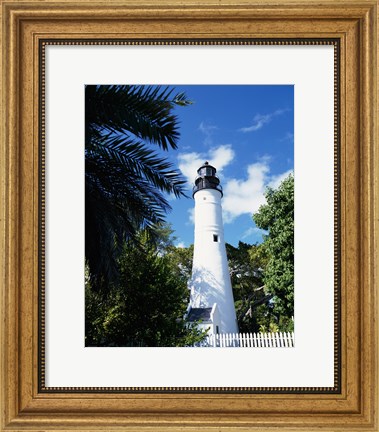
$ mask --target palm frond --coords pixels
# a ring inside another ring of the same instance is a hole
[[[86,151],[86,158],[90,158],[97,161],[97,163],[105,163],[111,166],[112,171],[117,171],[117,175],[124,179],[131,175],[147,180],[157,188],[162,191],[168,193],[173,193],[176,197],[185,196],[184,189],[185,181],[180,172],[175,169],[172,163],[161,157],[159,157],[157,153],[153,152],[141,142],[129,139],[122,136],[114,136],[110,135],[96,142],[96,145],[92,145],[90,150]]]
[[[93,287],[99,289],[109,287],[109,283],[117,278],[117,258],[125,241],[136,238],[138,230],[145,229],[154,237],[153,226],[163,222],[167,213],[172,209],[162,193],[173,194],[177,197],[184,196],[184,179],[169,161],[151,150],[147,144],[157,144],[161,149],[176,148],[179,135],[177,117],[171,113],[175,105],[187,105],[191,102],[181,93],[174,95],[172,89],[149,86],[86,86],[85,189],[85,212],[86,257],[91,271]]]
[[[139,138],[158,145],[165,151],[170,147],[176,150],[179,137],[178,118],[172,112],[174,105],[186,106],[192,103],[183,93],[173,94],[173,90],[168,87],[162,88],[158,86],[130,86],[126,85],[116,86],[112,85],[104,86],[86,85],[86,92],[86,123],[89,128],[106,130],[111,133],[118,132],[125,134],[132,134]]]

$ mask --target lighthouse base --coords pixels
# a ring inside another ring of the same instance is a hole
[[[190,305],[187,311],[186,320],[191,323],[196,323],[198,328],[201,330],[206,331],[208,335],[218,334],[220,333],[221,323],[219,312],[215,302],[212,307],[204,307],[194,308]]]

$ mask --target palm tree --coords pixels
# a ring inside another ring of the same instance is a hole
[[[176,149],[179,136],[177,117],[173,113],[175,105],[185,106],[191,103],[183,93],[174,94],[172,89],[156,86],[96,85],[87,85],[85,91],[85,253],[92,277],[92,286],[98,289],[107,287],[117,274],[116,259],[125,240],[133,238],[140,228],[150,228],[163,221],[166,213],[171,209],[163,193],[173,194],[177,197],[183,195],[184,181],[180,174],[167,159],[152,150],[152,144],[164,151]]]

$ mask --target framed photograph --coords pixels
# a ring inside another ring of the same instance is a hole
[[[378,214],[377,97],[377,1],[275,2],[180,2],[169,0],[162,3],[108,2],[2,1],[3,33],[2,122],[1,205],[2,313],[2,430],[258,430],[378,430],[377,225]]]
[[[242,85],[232,84],[148,85],[144,84],[102,85],[86,84],[85,89],[85,173],[79,172],[72,189],[77,191],[85,176],[85,244],[86,276],[76,281],[50,281],[49,286],[80,286],[85,278],[85,343],[87,347],[169,347],[173,348],[194,347],[262,347],[285,348],[294,347],[294,148],[293,139],[294,85]],[[131,61],[133,55],[129,51],[152,57],[190,55],[183,47],[132,47],[119,45],[114,52]],[[56,175],[58,183],[63,173],[58,174],[62,159],[57,152],[56,169],[52,149],[46,180],[48,184]],[[231,47],[205,46],[214,62]],[[62,216],[74,198],[71,192],[68,204],[61,201],[54,206]],[[250,44],[249,57],[257,59],[258,52],[271,54]],[[68,245],[77,242],[66,234],[63,239],[52,244]],[[130,73],[123,70],[116,79],[132,80]],[[193,47],[193,64],[204,49]],[[90,48],[91,55],[97,57],[105,47]],[[332,68],[334,47],[326,47]],[[184,365],[189,350],[182,350],[183,359],[178,362]],[[176,70],[173,74],[185,80],[183,71]],[[318,285],[333,286],[332,273],[330,284],[317,281]],[[72,257],[72,263],[83,261],[83,257]],[[140,136],[150,132],[150,137],[142,142]],[[111,104],[115,115],[110,118],[108,108]],[[46,47],[50,57],[56,47]],[[214,119],[214,125],[206,122],[208,115]],[[65,289],[56,289],[70,299]],[[330,141],[334,140],[331,126],[329,127]],[[168,150],[164,148],[171,139],[173,143]],[[329,82],[330,100],[334,93]],[[162,193],[171,197],[163,202]],[[133,349],[123,350],[130,357]],[[150,83],[157,78],[151,73]]]

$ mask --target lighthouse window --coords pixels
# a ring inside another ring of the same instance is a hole
[[[218,235],[213,235],[213,240],[214,242],[218,242]]]
[[[212,168],[208,167],[203,167],[200,171],[200,175],[205,176],[211,176],[213,175]]]

